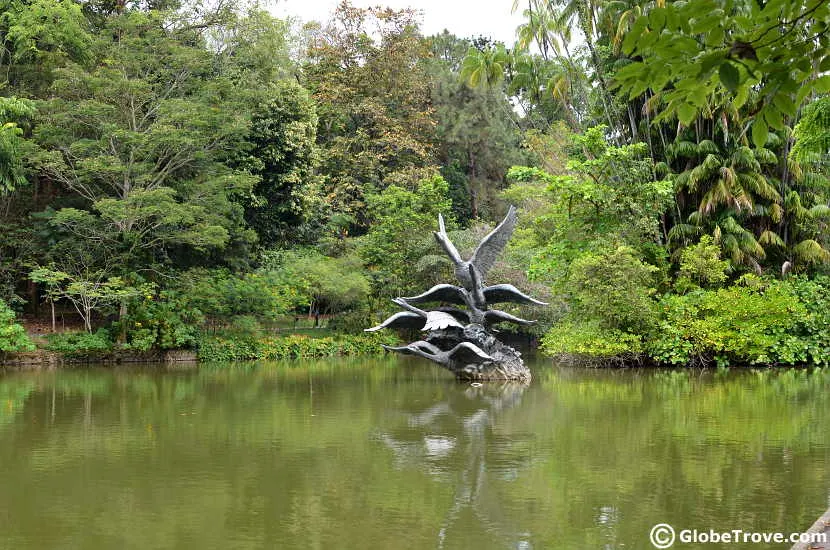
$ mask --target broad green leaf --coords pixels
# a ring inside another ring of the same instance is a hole
[[[794,67],[804,73],[810,73],[812,70],[812,65],[809,59],[801,58],[796,63]]]
[[[722,84],[730,91],[735,91],[739,83],[740,77],[738,69],[728,61],[724,61],[719,68],[719,77]]]
[[[664,67],[657,72],[652,75],[651,88],[656,92],[661,91],[665,87],[669,80],[670,76],[670,72]]]
[[[704,56],[700,63],[701,69],[699,75],[700,78],[706,78],[710,72],[724,60],[725,50],[719,50]]]
[[[648,88],[649,84],[647,80],[640,80],[642,81],[635,82],[631,89],[629,94],[629,98],[633,99],[640,96],[644,91]]]
[[[813,88],[813,81],[806,81],[798,91],[796,95],[796,102],[795,100],[796,105],[801,105],[806,97],[812,92]]]
[[[660,32],[664,27],[666,23],[666,8],[656,7],[651,9],[648,15],[649,19],[649,26],[653,31]]]
[[[814,90],[818,93],[824,93],[830,90],[830,75],[826,75],[816,79],[813,84]]]
[[[705,107],[706,104],[707,88],[700,86],[692,91],[689,97],[690,101],[695,107],[700,108]]]
[[[688,103],[681,103],[677,109],[678,118],[682,124],[687,126],[694,120],[697,110],[694,106]]]
[[[706,45],[712,47],[716,47],[722,45],[724,40],[725,33],[723,28],[719,26],[715,26],[707,35],[706,40]]]
[[[670,30],[677,30],[679,27],[679,20],[677,10],[673,4],[669,4],[665,6],[666,22],[666,27]]]
[[[744,86],[739,87],[732,102],[733,106],[737,109],[740,109],[746,103],[748,96],[748,87],[744,85]]]
[[[760,148],[765,146],[769,132],[767,124],[763,119],[763,117],[756,115],[752,125],[752,141],[756,147]]]
[[[721,17],[714,15],[709,15],[707,16],[695,21],[692,25],[692,32],[695,34],[701,34],[706,33],[713,29],[718,23]]]
[[[640,37],[637,44],[638,51],[649,51],[655,43],[659,37],[658,32],[650,31],[645,31]]]
[[[648,19],[647,16],[639,16],[626,35],[621,46],[623,53],[630,55],[634,50],[641,35],[645,29],[648,23]]]
[[[780,131],[784,129],[781,113],[777,110],[771,105],[767,105],[763,113],[764,118],[768,125],[776,130]]]
[[[795,117],[796,112],[796,108],[795,104],[789,95],[780,93],[774,96],[773,100],[773,104],[783,113],[790,117]]]

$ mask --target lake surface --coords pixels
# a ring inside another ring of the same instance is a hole
[[[648,549],[651,526],[665,521],[677,528],[788,532],[805,530],[827,507],[830,490],[830,372],[776,372],[706,373],[578,370],[537,364],[531,386],[459,384],[441,370],[418,361],[385,357],[376,359],[167,368],[96,368],[0,374],[0,549],[85,549],[423,548]],[[785,548],[790,545],[676,544],[676,548]]]

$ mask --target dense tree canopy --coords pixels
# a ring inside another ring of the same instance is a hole
[[[299,27],[253,4],[161,1],[0,0],[0,301],[33,317],[47,303],[55,330],[58,316],[80,321],[96,345],[109,339],[130,348],[194,346],[203,330],[246,330],[300,314],[335,315],[361,326],[387,307],[387,298],[410,293],[448,273],[430,235],[440,212],[460,244],[483,235],[511,203],[519,205],[522,222],[496,272],[531,286],[551,302],[538,329],[550,351],[655,358],[663,362],[752,361],[813,361],[827,336],[819,327],[830,252],[830,57],[827,52],[830,9],[824,0],[733,0],[667,1],[537,0],[516,4],[524,19],[511,45],[481,37],[422,36],[418,11],[339,4],[328,20]],[[804,319],[785,325],[811,344],[807,348],[745,346],[748,328],[717,305],[725,296],[780,331],[782,319],[757,312],[784,304]],[[683,319],[698,333],[668,330]]]
[[[334,210],[352,216],[357,227],[366,228],[366,195],[380,191],[392,184],[414,184],[423,173],[419,170],[435,165],[435,126],[425,59],[428,55],[428,44],[419,33],[416,12],[412,10],[395,11],[390,9],[354,7],[344,2],[336,10],[331,21],[311,33],[305,76],[319,107],[318,143],[321,148],[321,170],[325,175],[324,187],[327,199]]]

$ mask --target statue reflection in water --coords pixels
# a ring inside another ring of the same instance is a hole
[[[510,510],[506,510],[504,495],[498,495],[499,486],[511,482],[528,462],[527,455],[520,454],[521,438],[515,434],[501,435],[496,427],[503,413],[518,404],[528,386],[518,382],[489,382],[447,386],[445,399],[419,410],[415,405],[402,410],[404,421],[393,431],[381,434],[380,439],[394,454],[398,468],[419,468],[442,481],[455,484],[453,501],[436,535],[439,548],[456,545],[448,541],[464,539],[469,544],[471,536],[481,536],[491,544],[495,538],[502,547],[531,548],[529,533],[523,533],[509,525]]]

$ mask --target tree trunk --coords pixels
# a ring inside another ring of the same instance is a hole
[[[119,307],[119,322],[120,328],[118,338],[118,343],[122,344],[126,342],[126,334],[127,336],[126,324],[124,320],[128,313],[126,300],[122,300]]]
[[[639,137],[636,120],[634,113],[631,107],[630,101],[627,108],[629,119],[630,126],[631,130],[631,142],[635,143],[639,141]]]
[[[38,286],[36,282],[29,281],[28,288],[30,302],[32,305],[32,313],[37,317],[39,313],[39,305],[40,303],[38,297]]]
[[[91,306],[84,305],[84,321],[86,330],[88,333],[92,333],[91,318],[92,310]]]

